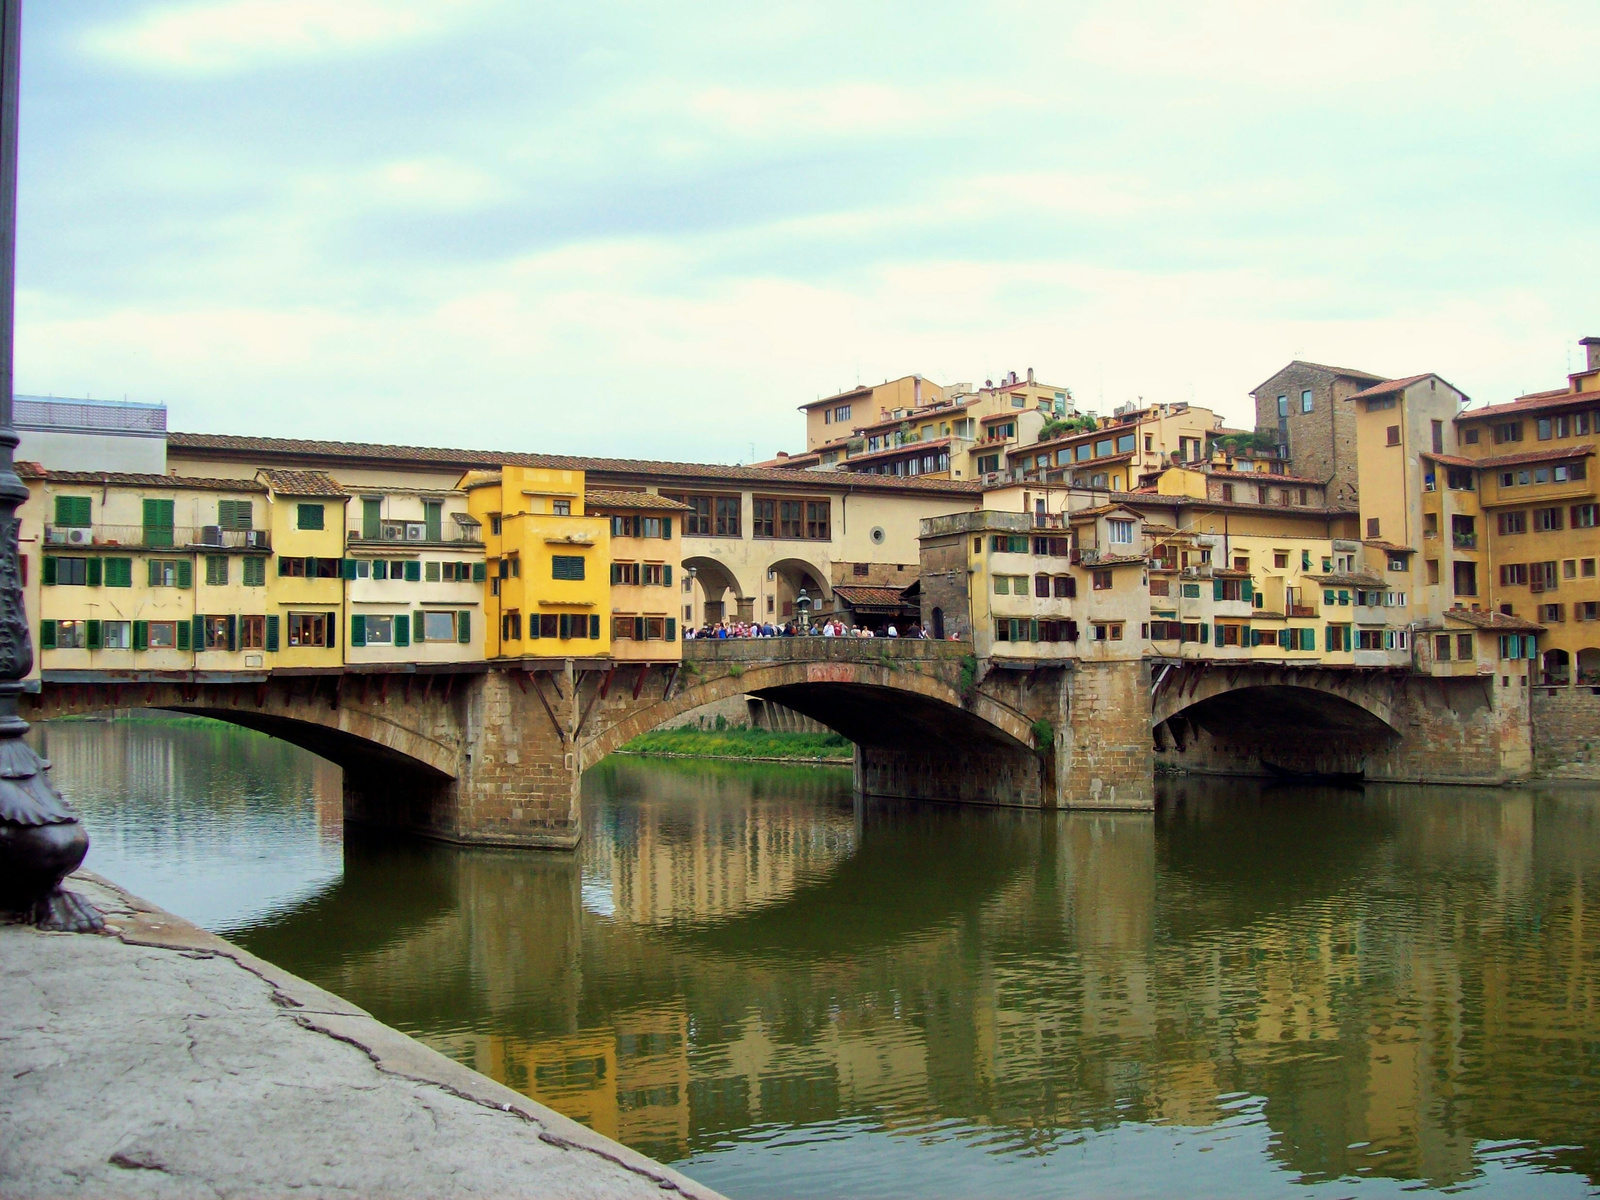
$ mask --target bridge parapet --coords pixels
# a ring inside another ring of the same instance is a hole
[[[867,639],[808,636],[784,638],[716,639],[697,639],[683,643],[683,659],[697,663],[802,662],[843,662],[872,663],[886,661],[904,662],[959,663],[962,658],[973,653],[972,642],[879,638]]]

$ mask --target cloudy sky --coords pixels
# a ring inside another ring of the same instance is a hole
[[[1560,383],[1584,334],[1600,334],[1600,6],[1589,3],[1097,3],[543,3],[532,0],[29,0],[24,28],[17,391],[166,401],[177,429],[738,461],[802,443],[798,404],[849,385],[917,370],[943,383],[1032,368],[1101,412],[1130,398],[1193,400],[1245,420],[1247,391],[1292,356],[1400,375],[1434,369],[1482,402]]]

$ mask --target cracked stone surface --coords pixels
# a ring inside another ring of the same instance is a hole
[[[420,1045],[355,1007],[85,873],[68,881],[108,915],[105,935],[51,934],[18,925],[0,925],[0,1195],[8,1197],[271,1197],[281,1196],[422,1197],[640,1197],[676,1193],[716,1200],[715,1193]]]

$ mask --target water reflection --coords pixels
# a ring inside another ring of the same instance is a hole
[[[853,807],[846,772],[805,768],[722,768],[612,760],[586,780],[587,841],[578,856],[530,855],[360,841],[347,845],[343,876],[294,908],[237,933],[251,949],[346,996],[458,1058],[733,1195],[1046,1195],[1194,1191],[1277,1194],[1289,1183],[1334,1194],[1389,1193],[1417,1185],[1582,1193],[1597,1176],[1600,1064],[1600,941],[1586,917],[1585,880],[1600,864],[1594,793],[1370,788],[1365,794],[1186,783],[1167,788],[1158,817],[995,812],[940,806]],[[208,801],[190,794],[131,819],[185,823]]]

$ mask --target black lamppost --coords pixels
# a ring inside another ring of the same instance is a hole
[[[808,633],[810,629],[810,614],[813,602],[803,585],[795,601],[795,606],[798,613],[802,633]]]
[[[0,0],[0,908],[47,929],[87,932],[104,926],[100,914],[79,896],[61,889],[61,880],[81,863],[88,849],[88,837],[79,819],[49,783],[47,764],[22,739],[29,726],[18,713],[18,699],[34,660],[21,585],[18,508],[30,495],[14,470],[13,454],[19,439],[13,427],[13,357],[17,168],[21,0]]]

